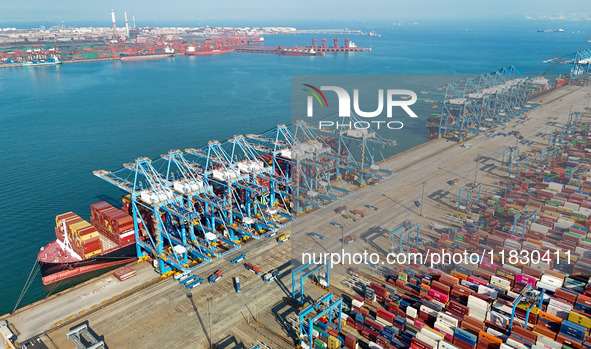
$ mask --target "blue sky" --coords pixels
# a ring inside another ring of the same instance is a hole
[[[587,0],[421,0],[376,0],[372,1],[348,0],[333,1],[313,0],[286,1],[260,0],[241,1],[237,0],[212,0],[208,1],[196,0],[103,0],[99,1],[77,0],[29,0],[25,1],[1,0],[0,9],[0,28],[3,22],[28,21],[91,21],[104,20],[107,26],[110,20],[110,9],[115,9],[118,21],[123,22],[123,11],[127,11],[128,15],[135,15],[137,21],[202,21],[213,20],[217,21],[234,20],[246,21],[259,20],[275,21],[308,19],[315,20],[393,20],[508,18],[521,18],[527,16],[553,15],[557,13],[591,13],[591,1]]]

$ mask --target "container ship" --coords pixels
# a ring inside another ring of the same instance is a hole
[[[122,53],[120,56],[121,61],[131,61],[150,60],[166,58],[172,57],[174,54],[174,50],[168,47],[162,52],[158,52],[126,53]]]
[[[41,248],[37,258],[40,267],[43,285],[50,285],[63,280],[95,271],[116,266],[133,261],[137,258],[135,242],[135,235],[133,218],[125,211],[114,207],[106,202],[102,201],[91,205],[91,216],[90,223],[71,211],[57,216],[55,230],[56,240]]]
[[[426,124],[426,126],[428,130],[429,134],[428,138],[437,138],[440,124],[440,114],[438,113],[434,113],[427,119]],[[452,116],[448,116],[448,123],[453,123],[453,118]]]
[[[285,48],[281,49],[280,53],[283,55],[302,56],[324,56],[326,52],[319,51],[309,48],[301,48],[295,47],[293,48]]]
[[[62,61],[56,56],[53,55],[49,57],[44,59],[33,59],[26,61],[23,62],[21,66],[25,67],[42,66],[57,65],[62,63]]]
[[[248,45],[264,44],[264,37],[260,36],[256,34],[252,36],[251,40],[248,40]]]
[[[189,46],[184,54],[192,56],[203,55],[208,55],[225,54],[230,52],[230,49],[197,49],[193,46]]]

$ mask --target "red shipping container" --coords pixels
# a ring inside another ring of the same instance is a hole
[[[349,334],[345,334],[345,347],[351,349],[355,349],[356,347],[357,340],[354,336]]]
[[[97,242],[97,243],[89,245],[85,245],[83,248],[84,254],[88,254],[89,253],[94,252],[101,249],[101,245],[100,242]]]
[[[376,318],[380,319],[388,323],[388,324],[392,324],[394,319],[396,316],[396,315],[382,308],[378,308],[376,312]]]

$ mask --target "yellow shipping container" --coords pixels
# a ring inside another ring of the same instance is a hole
[[[542,243],[538,240],[537,240],[530,238],[526,238],[526,241],[539,246],[541,250],[542,246],[543,248],[543,243]]]
[[[429,331],[430,331],[441,338],[442,341],[444,339],[444,335],[441,333],[433,329],[428,326],[424,326],[423,328]]]
[[[86,254],[85,253],[85,257],[86,259],[101,253],[103,251],[100,249],[98,250],[97,250],[93,252]]]
[[[403,272],[399,272],[398,274],[398,278],[403,281],[406,282],[408,281],[408,276],[407,274]]]
[[[331,349],[338,349],[340,345],[340,341],[338,339],[331,335],[329,335],[328,340],[328,348]]]
[[[588,330],[591,328],[591,318],[587,317],[587,316],[571,311],[568,317],[568,321],[570,321],[576,324],[578,324],[584,327]]]
[[[82,241],[85,241],[99,236],[99,233],[95,231],[95,232],[88,234],[84,235],[80,237]]]
[[[558,218],[559,216],[560,218],[560,214],[558,212],[548,211],[544,210],[546,211],[543,211],[543,215],[545,215]]]
[[[55,221],[56,219],[56,226],[61,226],[61,221],[63,220],[59,219],[59,218],[69,214],[73,214],[73,212],[71,211],[69,212],[67,212],[63,214],[57,215]],[[78,217],[76,214],[75,216],[71,216],[74,217]]]
[[[521,309],[525,311],[528,309],[529,305],[525,303],[519,303],[521,304],[517,305],[517,308]],[[538,315],[540,310],[536,307],[535,307],[531,309],[530,313],[536,315]]]
[[[69,228],[72,232],[72,233],[77,235],[81,230],[86,229],[90,227],[94,227],[91,224],[86,221],[81,221],[83,222],[80,222],[70,225]]]

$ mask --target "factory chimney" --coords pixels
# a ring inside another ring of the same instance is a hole
[[[129,28],[127,16],[126,12],[124,12],[125,17],[126,33],[127,38],[129,38]]]
[[[136,27],[135,20],[135,16],[132,16],[133,26],[134,30]]]
[[[113,31],[114,39],[118,39],[117,31],[116,28],[116,24],[114,11],[112,8],[111,12],[113,27]]]

